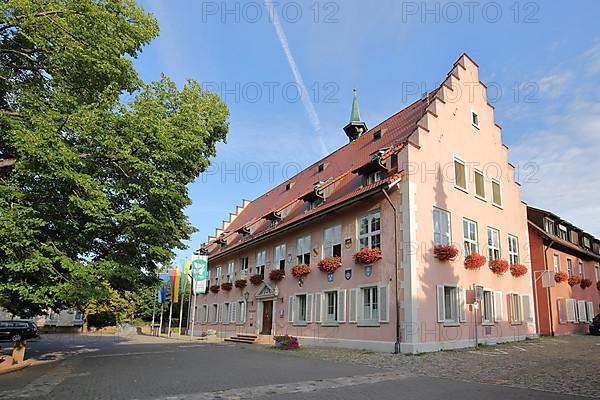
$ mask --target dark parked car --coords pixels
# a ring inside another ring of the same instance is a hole
[[[600,335],[600,314],[599,314],[595,316],[592,322],[589,326],[590,334],[595,335]]]
[[[16,341],[22,340],[33,339],[39,337],[37,325],[33,322],[27,321],[23,321],[14,320],[10,321],[0,321],[0,340],[18,342]]]

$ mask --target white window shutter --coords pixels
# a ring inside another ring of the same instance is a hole
[[[312,322],[312,318],[313,300],[313,294],[307,294],[306,299],[306,322]]]
[[[579,322],[587,322],[587,317],[586,302],[585,300],[582,300],[578,301],[578,308]]]
[[[563,324],[567,322],[566,319],[567,319],[566,310],[566,302],[564,298],[558,298],[557,301],[557,306],[559,321],[560,324]]]
[[[294,322],[294,314],[293,309],[294,301],[294,296],[289,296],[288,301],[288,322],[290,323]]]
[[[466,306],[467,308],[466,299],[466,291],[464,288],[458,287],[457,290],[458,288],[459,301],[457,302],[459,305],[459,314],[458,312],[460,322],[465,322],[467,321],[466,312]]]
[[[346,320],[346,290],[339,290],[338,293],[337,297],[338,307],[338,322],[345,322]]]
[[[389,290],[388,286],[379,286],[378,298],[379,320],[381,322],[389,322]]]
[[[494,293],[493,291],[494,299],[494,303],[493,307],[494,313],[494,321],[497,322],[502,320],[503,318],[502,294],[502,292],[500,291],[495,291]]]
[[[320,323],[322,322],[321,317],[322,313],[321,304],[321,300],[322,296],[321,293],[315,293],[314,295],[315,309],[315,322]]]
[[[508,294],[507,297],[507,309],[508,307],[507,313],[508,317],[508,321],[512,323],[515,319],[514,310],[513,298],[512,294]]]
[[[349,292],[348,304],[349,314],[348,318],[350,323],[356,323],[357,321],[357,289],[351,289]]]
[[[522,321],[525,322],[533,322],[533,316],[531,312],[530,298],[529,295],[522,295],[521,297],[522,317]]]
[[[257,328],[259,332],[262,330],[262,320],[263,306],[262,302],[259,301],[257,305],[257,317],[256,322]]]
[[[573,299],[566,299],[567,323],[568,322],[575,322],[576,320],[576,314],[575,316],[576,311],[575,304],[575,300]]]
[[[230,303],[230,311],[229,322],[232,323],[236,323],[237,321],[237,302],[234,302]]]
[[[588,322],[592,322],[595,315],[594,314],[594,304],[592,301],[588,301],[587,304],[587,308]]]
[[[246,302],[242,302],[240,303],[241,309],[240,313],[241,321],[239,322],[244,323],[246,322]]]
[[[217,315],[218,320],[217,322],[221,323],[223,320],[222,316],[222,312],[223,304],[218,304],[217,307]]]
[[[438,318],[438,322],[444,322],[445,320],[445,313],[444,286],[442,285],[437,285],[437,305],[438,313],[437,311]]]

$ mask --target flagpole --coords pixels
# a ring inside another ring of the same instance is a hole
[[[158,333],[156,336],[160,336],[161,334],[162,327],[163,323],[163,305],[161,302],[160,315],[160,319]]]
[[[192,309],[191,313],[191,317],[192,318],[188,317],[188,325],[191,318],[191,331],[190,335],[191,339],[193,339],[194,333],[195,317],[196,313],[196,302],[195,283],[192,275],[191,280],[190,293],[190,297],[191,295],[193,300],[191,309]]]
[[[185,304],[185,300],[184,293],[182,293],[180,305],[179,322],[179,336],[181,336],[182,320],[184,304]]]
[[[153,335],[155,327],[155,311],[158,294],[158,285],[155,291],[155,292],[155,294],[153,304],[153,312],[152,316],[151,329],[152,335]]]
[[[169,315],[169,323],[167,332],[167,336],[170,337],[171,337],[171,331],[172,315],[173,303],[173,299],[171,299]]]

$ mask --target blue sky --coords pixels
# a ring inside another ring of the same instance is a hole
[[[142,0],[141,4],[158,18],[162,33],[135,62],[144,81],[156,80],[163,71],[180,85],[192,78],[223,95],[232,116],[227,144],[220,144],[212,168],[188,188],[194,204],[186,210],[192,223],[199,229],[190,242],[192,250],[207,239],[242,199],[253,199],[348,141],[342,130],[349,117],[353,86],[358,88],[362,117],[370,127],[417,99],[421,91],[433,88],[444,78],[455,60],[465,51],[480,65],[480,80],[499,90],[488,94],[496,108],[496,122],[502,126],[504,142],[511,148],[511,161],[520,166],[524,200],[532,205],[549,209],[595,235],[600,237],[600,176],[597,159],[600,149],[600,34],[597,21],[600,5],[598,1],[558,2],[542,1],[455,2],[343,1],[211,2],[188,0]],[[533,176],[530,167],[523,166],[530,161],[539,167]],[[304,88],[308,95],[298,99],[298,88]],[[177,252],[181,258],[189,254],[190,250]]]

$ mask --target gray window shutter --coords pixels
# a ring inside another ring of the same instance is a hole
[[[444,285],[437,285],[437,296],[438,322],[444,322],[445,320],[445,308],[444,289]]]
[[[229,323],[237,323],[237,302],[231,302],[229,307],[230,309]]]
[[[466,322],[467,319],[466,314],[466,291],[464,288],[458,287],[457,289],[458,291],[459,301],[457,302],[459,306],[459,314],[458,312],[460,322]]]
[[[289,296],[288,301],[288,322],[290,323],[294,322],[294,311],[293,313],[294,307],[294,296]]]
[[[313,295],[314,294],[307,294],[306,299],[306,322],[312,322]]]
[[[223,304],[218,304],[217,306],[217,310],[218,320],[217,322],[221,323],[223,321],[222,314]]]
[[[339,290],[337,295],[338,309],[338,322],[345,322],[346,320],[346,290]]]
[[[575,322],[576,320],[576,313],[575,300],[573,299],[566,299],[567,311],[567,322]]]
[[[594,314],[594,305],[593,301],[588,301],[587,304],[587,308],[588,322],[592,322],[595,315]]]
[[[557,307],[558,313],[559,323],[562,324],[566,323],[566,302],[564,298],[558,298],[557,301]]]
[[[241,307],[241,322],[244,323],[246,322],[246,302],[242,302],[240,303]]]
[[[582,300],[578,301],[578,308],[579,322],[587,322],[587,317],[586,302],[585,300]]]
[[[508,321],[511,323],[513,323],[515,319],[514,310],[513,298],[512,294],[509,293],[507,296],[507,305],[508,311],[507,309]]]
[[[357,289],[351,289],[349,292],[348,306],[349,312],[349,322],[352,323],[356,323],[357,321]]]
[[[380,286],[378,295],[379,302],[378,306],[379,310],[379,322],[389,322],[389,291],[388,286]]]
[[[315,309],[315,322],[319,323],[322,321],[321,316],[322,312],[321,307],[321,302],[322,294],[320,293],[315,293],[314,295]]]

